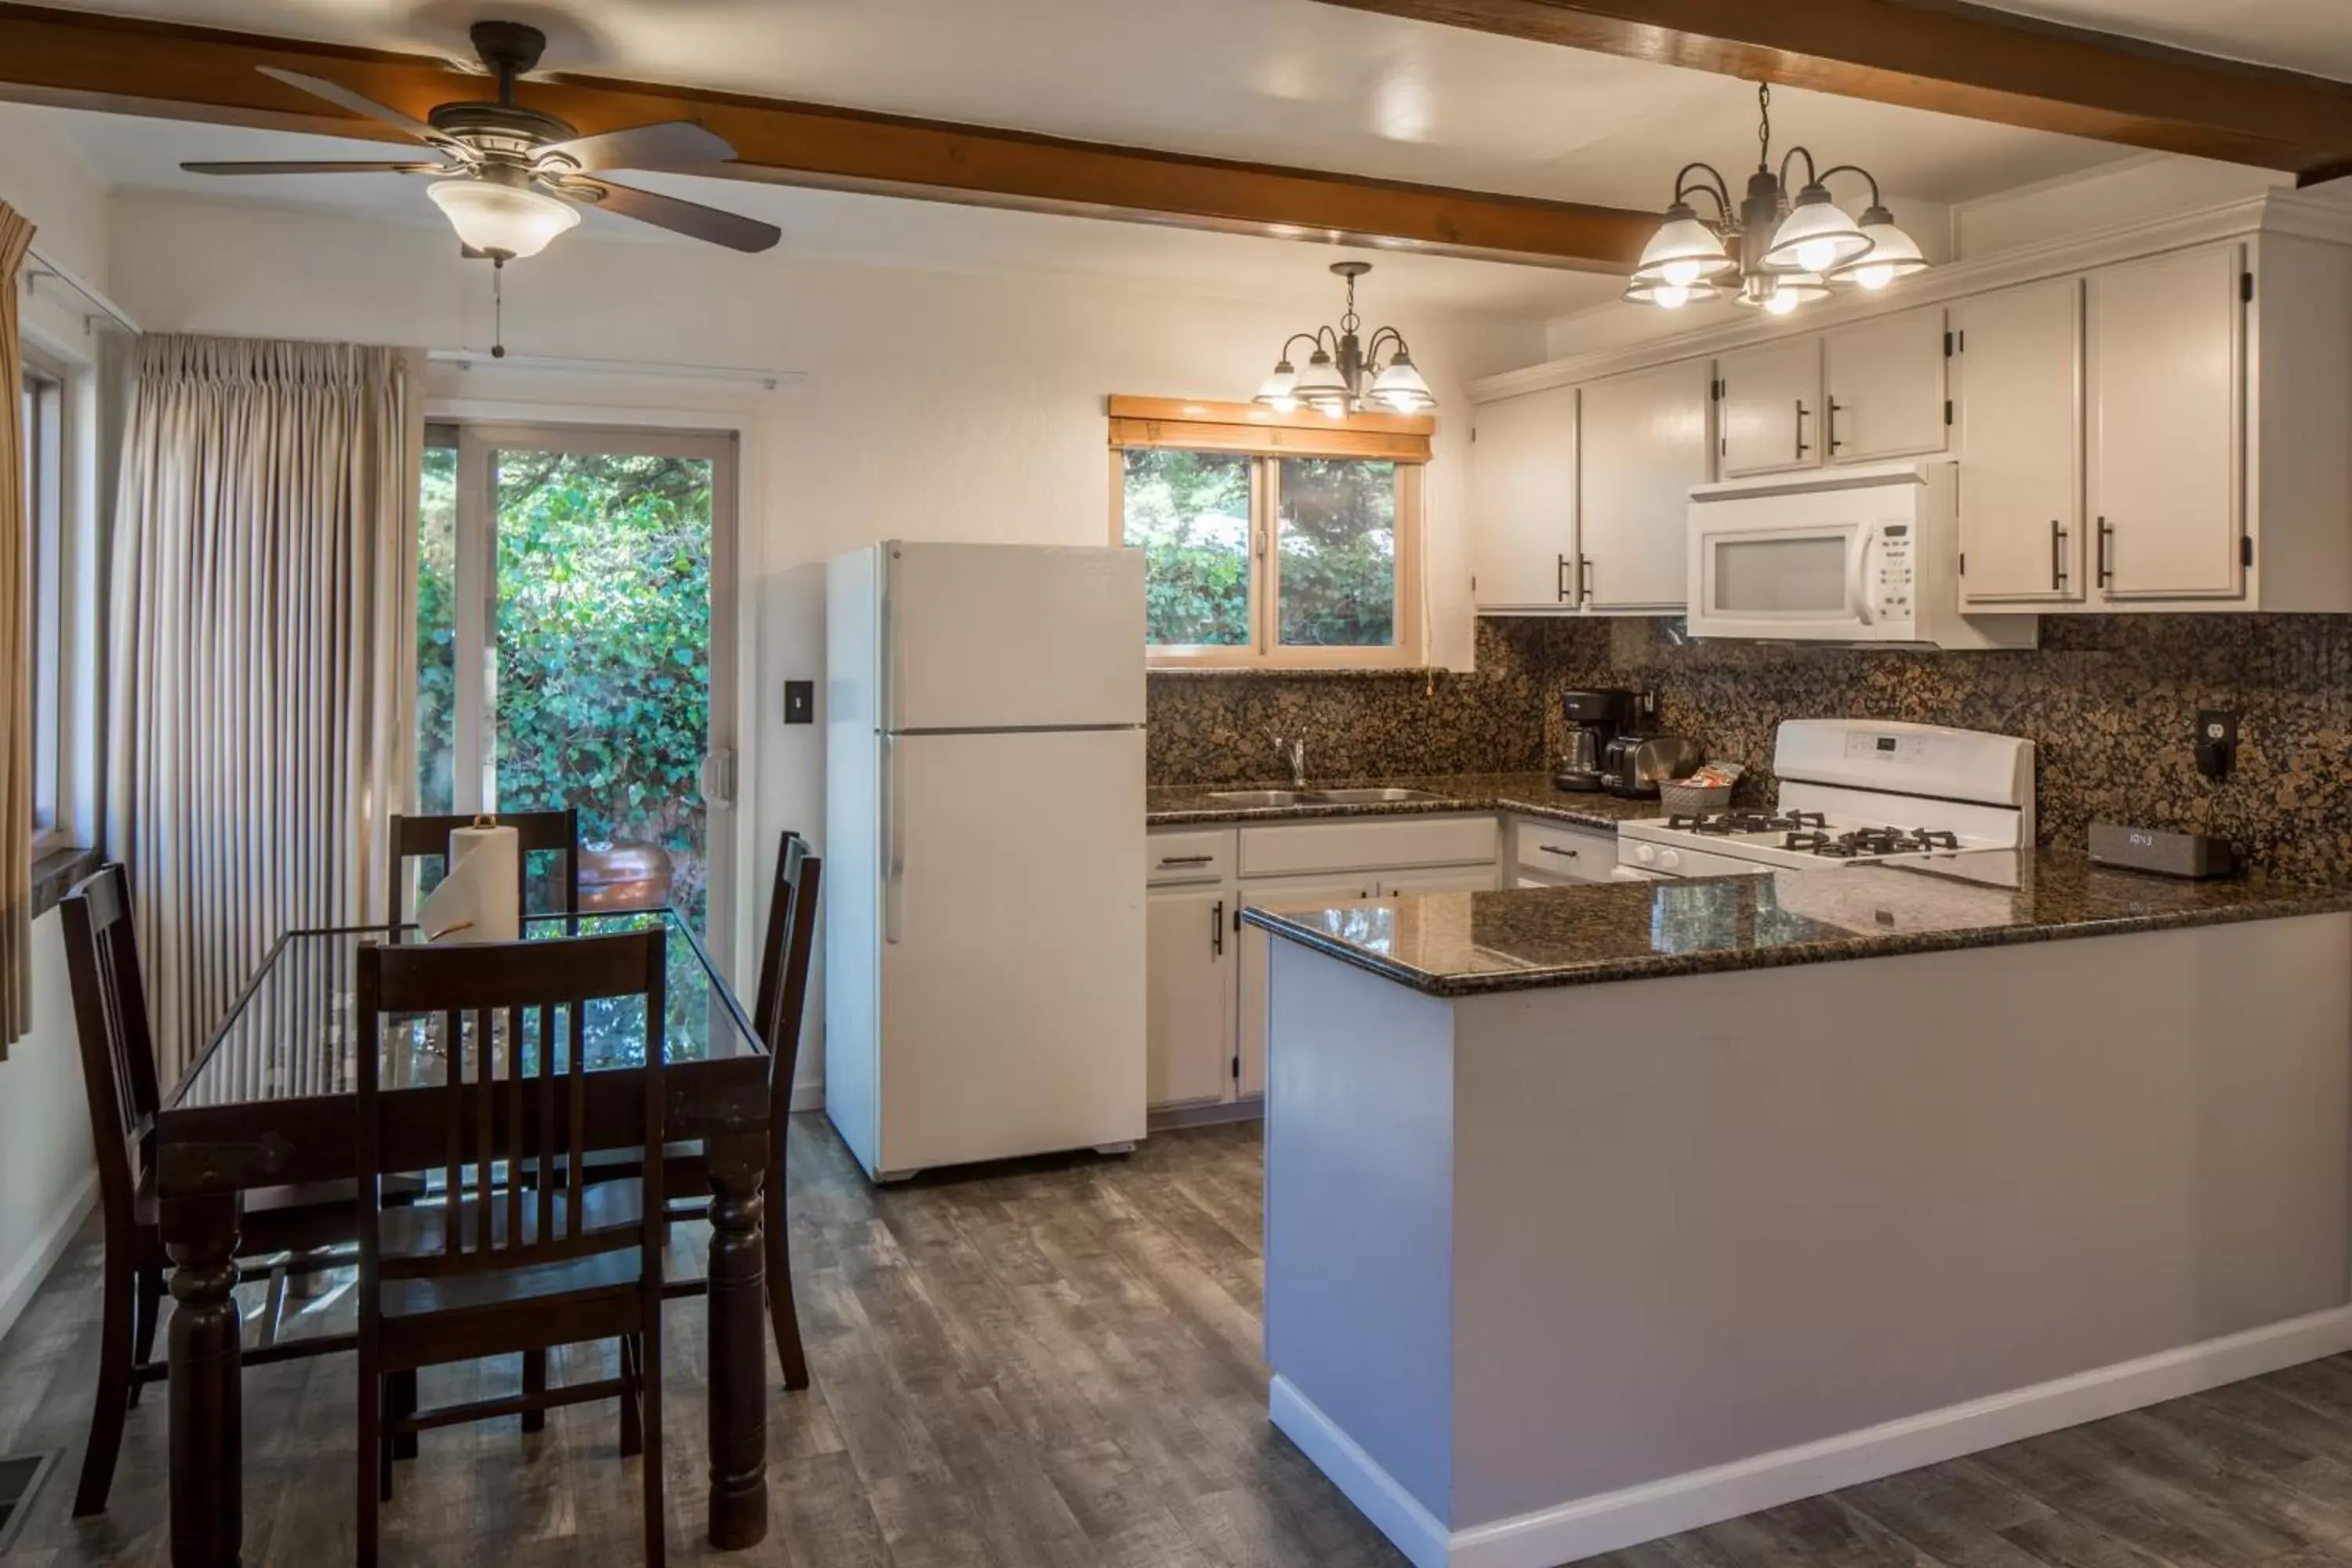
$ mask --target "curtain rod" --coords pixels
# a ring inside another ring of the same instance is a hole
[[[27,264],[24,270],[25,285],[29,292],[43,279],[48,279],[63,285],[96,309],[96,314],[110,320],[125,331],[136,334],[142,331],[131,319],[110,300],[73,272],[47,257],[36,245],[27,251]],[[85,312],[84,331],[88,333],[96,316]]]
[[[499,369],[737,383],[759,385],[768,390],[801,384],[805,378],[803,372],[727,366],[711,366],[521,354],[493,355],[480,351],[435,349],[426,353],[429,363],[454,365],[462,370]]]

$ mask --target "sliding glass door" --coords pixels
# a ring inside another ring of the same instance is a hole
[[[426,812],[578,808],[591,896],[667,898],[723,953],[732,895],[735,455],[732,437],[654,431],[464,425],[429,429],[419,515],[415,722],[416,810]]]

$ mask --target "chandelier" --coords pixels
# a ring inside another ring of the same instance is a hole
[[[1336,420],[1355,413],[1381,412],[1413,414],[1433,409],[1437,401],[1411,359],[1404,337],[1391,326],[1374,331],[1368,343],[1360,341],[1360,320],[1355,309],[1355,279],[1372,269],[1370,263],[1351,260],[1332,264],[1330,270],[1347,280],[1347,306],[1337,330],[1329,326],[1295,334],[1286,342],[1274,370],[1255,395],[1255,403],[1286,413],[1304,405]],[[1304,369],[1295,367],[1290,358],[1291,346],[1303,340],[1314,345]]]
[[[1759,163],[1736,211],[1724,175],[1705,163],[1692,163],[1679,173],[1663,226],[1646,245],[1623,298],[1671,310],[1691,303],[1727,298],[1774,315],[1784,315],[1844,284],[1873,291],[1929,267],[1916,242],[1894,223],[1871,174],[1847,163],[1818,171],[1811,152],[1801,146],[1790,149],[1775,174],[1770,162],[1769,87],[1759,87]],[[1870,184],[1869,204],[1857,222],[1831,199],[1827,182],[1838,174],[1855,174]],[[1802,158],[1805,180],[1791,205],[1787,197],[1792,162]],[[1714,222],[1701,218],[1687,198],[1705,195],[1717,208]]]

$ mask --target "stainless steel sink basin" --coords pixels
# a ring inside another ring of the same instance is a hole
[[[1302,797],[1306,802],[1339,805],[1399,804],[1435,801],[1445,797],[1431,792],[1400,787],[1366,787],[1309,790]]]
[[[1312,797],[1294,790],[1279,789],[1249,789],[1210,792],[1210,798],[1229,805],[1255,807],[1276,807],[1294,805]]]

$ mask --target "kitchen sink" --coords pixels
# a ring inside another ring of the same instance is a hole
[[[1210,792],[1210,798],[1226,804],[1244,806],[1266,807],[1291,806],[1314,797],[1297,791],[1284,789],[1249,789]]]
[[[1409,788],[1389,787],[1368,787],[1309,790],[1301,798],[1307,802],[1337,805],[1400,804],[1437,801],[1446,797],[1431,792]]]

